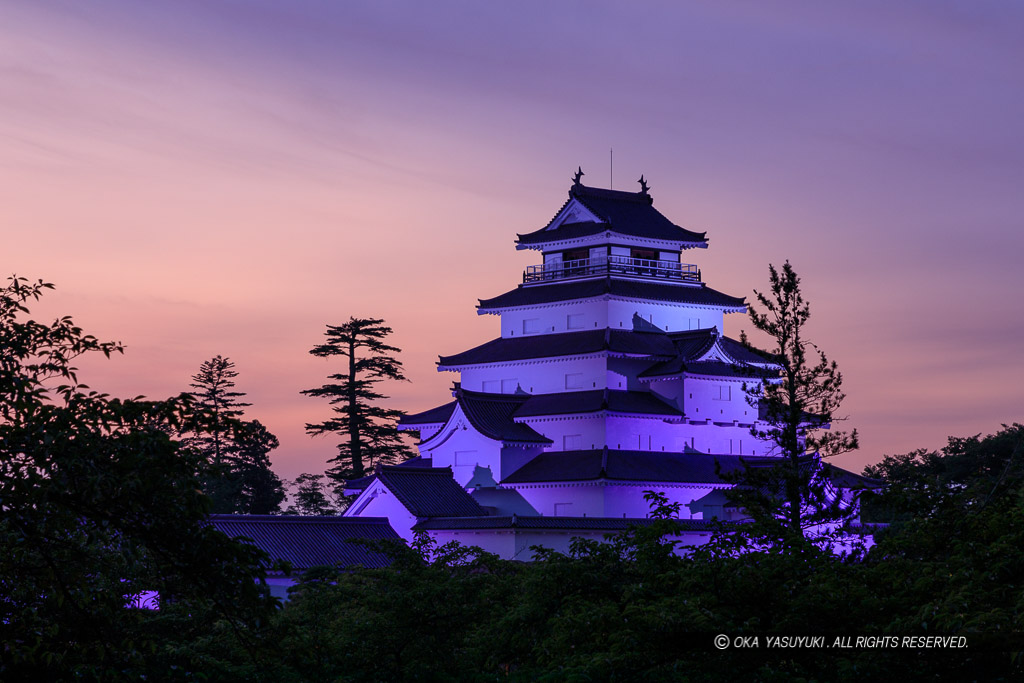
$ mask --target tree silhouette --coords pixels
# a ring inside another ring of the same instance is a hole
[[[364,476],[368,465],[397,462],[412,456],[412,451],[403,441],[395,425],[403,412],[381,406],[378,402],[387,398],[375,388],[377,384],[387,379],[405,381],[401,362],[392,355],[401,350],[382,341],[393,331],[380,319],[353,318],[339,326],[327,325],[327,342],[311,349],[311,355],[328,358],[338,356],[347,360],[345,371],[327,377],[333,382],[301,392],[305,395],[328,398],[335,416],[321,422],[306,424],[306,431],[315,436],[333,432],[347,438],[338,445],[338,454],[329,461],[337,464],[327,472],[338,484]]]
[[[770,533],[772,544],[780,543],[784,546],[800,543],[812,528],[820,535],[854,511],[851,501],[842,499],[830,480],[830,468],[821,464],[820,459],[856,449],[858,445],[857,432],[831,431],[831,425],[845,419],[835,414],[846,395],[842,392],[842,374],[820,349],[805,338],[805,327],[810,315],[809,305],[803,298],[798,275],[787,260],[780,271],[770,264],[770,293],[754,292],[762,311],[750,306],[749,315],[754,327],[768,335],[774,343],[770,357],[779,369],[778,375],[770,374],[747,384],[748,402],[759,410],[759,420],[751,430],[752,436],[772,444],[771,454],[780,459],[773,467],[748,466],[739,477],[742,488],[730,495],[757,520],[770,523],[779,522]]]
[[[238,376],[234,363],[223,357],[218,355],[207,361],[203,362],[198,373],[192,377],[191,387],[196,390],[192,393],[197,405],[204,413],[202,421],[195,426],[195,436],[189,439],[189,443],[203,453],[215,468],[223,464],[225,455],[231,447],[231,435],[243,413],[242,408],[252,405],[239,400],[246,393],[232,390],[235,385],[234,378]]]
[[[322,481],[325,475],[319,474],[303,473],[290,485],[294,488],[292,504],[286,509],[286,514],[311,515],[321,516],[337,514],[337,509],[331,504]]]
[[[102,342],[85,333],[66,316],[46,324],[27,318],[29,306],[53,285],[13,277],[0,291],[0,575],[0,639],[4,642],[1,668],[3,680],[131,680],[166,678],[168,671],[189,672],[194,663],[168,641],[211,636],[213,623],[228,622],[240,629],[253,620],[266,618],[259,585],[261,552],[227,538],[208,524],[209,499],[199,492],[197,451],[183,448],[171,436],[192,418],[193,402],[182,396],[162,401],[112,398],[81,385],[73,362],[84,355],[121,353],[120,343]],[[144,591],[157,592],[160,611],[135,609],[135,598]]]
[[[230,477],[235,484],[234,512],[246,514],[270,514],[277,513],[285,497],[283,483],[270,467],[269,452],[279,447],[279,439],[257,420],[241,422],[235,434],[234,447],[232,451]]]
[[[213,513],[269,514],[277,511],[284,498],[282,482],[270,468],[269,452],[279,446],[279,440],[258,421],[242,421],[243,408],[252,405],[240,400],[246,393],[234,390],[237,373],[234,362],[219,354],[201,365],[191,384],[196,405],[196,418],[190,426],[191,436],[185,442],[200,453],[206,465],[201,475],[204,491],[211,497]]]

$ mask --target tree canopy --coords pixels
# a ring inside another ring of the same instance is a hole
[[[66,316],[47,324],[28,319],[29,307],[53,285],[12,277],[0,293],[0,628],[4,650],[0,663],[0,676],[6,680],[117,680],[159,676],[165,679],[186,678],[193,665],[171,645],[203,634],[215,619],[254,628],[269,606],[259,582],[261,554],[229,539],[206,524],[210,500],[201,493],[197,476],[201,463],[170,436],[195,417],[191,399],[185,395],[162,401],[111,398],[80,383],[74,361],[85,354],[121,354],[123,346],[87,335]],[[136,602],[144,594],[153,594],[161,610],[137,609]]]

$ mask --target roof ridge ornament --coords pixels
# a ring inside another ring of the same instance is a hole
[[[582,185],[581,178],[586,174],[582,170],[581,166],[579,166],[577,171],[574,175],[573,179],[574,187]]]
[[[650,197],[649,191],[649,187],[645,179],[643,173],[638,181],[641,187],[641,191],[640,194],[646,197]]]

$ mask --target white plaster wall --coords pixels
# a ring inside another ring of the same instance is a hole
[[[370,486],[342,515],[348,517],[386,517],[396,533],[408,542],[412,542],[414,535],[410,528],[418,522],[417,518],[410,513],[386,487],[375,481]]]
[[[466,546],[475,546],[498,555],[504,559],[512,559],[522,561],[531,561],[536,557],[531,547],[538,546],[564,553],[569,552],[573,538],[581,538],[605,543],[607,531],[549,531],[516,529],[510,530],[450,531],[446,530],[430,531],[429,535],[440,544],[455,541]],[[677,552],[684,555],[689,549],[706,543],[710,537],[709,533],[685,532],[671,539],[678,541]]]
[[[718,308],[662,302],[645,302],[611,299],[539,305],[535,307],[512,310],[501,313],[501,336],[506,338],[607,328],[618,329],[632,329],[634,313],[662,330],[679,331],[716,327],[723,332],[723,311]]]
[[[439,546],[453,541],[465,546],[476,546],[487,552],[493,553],[504,559],[513,559],[516,554],[516,540],[514,532],[507,530],[431,530],[427,534],[436,541]]]
[[[610,416],[606,418],[607,446],[612,449],[619,450],[633,450],[667,452],[677,451],[675,438],[679,433],[679,425],[666,422],[660,418]]]
[[[675,427],[671,450],[681,452],[686,445],[703,453],[734,455],[759,456],[770,455],[768,444],[751,436],[749,428],[737,426],[722,426],[713,424],[680,424]]]
[[[608,359],[608,366],[606,383],[609,389],[621,390],[648,391],[647,384],[641,384],[637,379],[638,374],[652,366],[652,361],[643,359],[629,358],[619,358],[613,357]]]
[[[748,404],[742,380],[710,379],[687,377],[682,388],[682,403],[685,407],[685,415],[691,419],[707,419],[720,422],[729,422],[754,423],[758,411]]]
[[[603,486],[599,484],[581,483],[512,485],[542,516],[602,517],[606,516]],[[555,513],[558,505],[559,514]],[[567,507],[562,507],[566,504],[571,504]]]
[[[454,479],[463,486],[471,479],[477,465],[488,468],[494,473],[499,473],[501,465],[501,443],[480,434],[468,425],[468,421],[463,416],[460,421],[453,415],[457,425],[450,437],[432,448],[420,447],[421,456],[432,458],[432,467],[452,467]]]
[[[506,311],[501,314],[501,336],[505,338],[600,329],[608,328],[607,301],[583,301],[548,304],[530,308]],[[529,319],[537,322],[524,324]]]
[[[563,359],[480,365],[468,367],[461,372],[461,380],[463,388],[473,391],[484,391],[484,383],[490,381],[505,381],[513,386],[517,384],[526,392],[532,394],[604,389],[607,378],[607,357],[599,357]],[[568,381],[580,386],[567,388]],[[578,376],[567,380],[569,374]]]
[[[717,309],[681,304],[611,300],[608,304],[608,326],[617,329],[631,329],[634,313],[661,329],[669,331],[680,331],[716,327],[722,332],[724,314],[721,309]]]
[[[547,450],[552,451],[577,450],[587,450],[604,447],[606,442],[605,436],[606,420],[601,417],[594,416],[590,417],[557,417],[532,419],[523,417],[522,422],[528,425],[554,442]],[[573,447],[573,443],[578,443],[577,447]]]
[[[609,483],[605,489],[605,507],[608,517],[644,518],[650,515],[651,509],[650,503],[643,498],[646,491],[654,491],[665,495],[669,503],[680,503],[679,519],[702,519],[702,514],[693,515],[687,505],[695,500],[703,497],[713,490],[712,486],[681,485],[653,482],[646,483],[639,482],[635,483]]]

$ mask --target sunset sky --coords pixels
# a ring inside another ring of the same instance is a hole
[[[497,318],[476,315],[475,302],[512,289],[538,253],[514,251],[514,234],[542,228],[564,201],[573,171],[582,165],[586,185],[609,186],[609,148],[614,148],[614,188],[632,190],[643,172],[659,210],[684,228],[709,233],[710,249],[684,253],[714,288],[749,299],[767,284],[768,263],[793,262],[812,307],[810,338],[841,365],[849,396],[842,410],[862,435],[862,449],[838,462],[856,471],[887,454],[942,446],[948,437],[990,432],[1024,417],[1024,7],[1008,2],[341,2],[304,0],[0,2],[0,264],[5,272],[54,282],[58,288],[33,311],[40,318],[70,313],[89,333],[126,343],[125,356],[81,363],[83,378],[94,388],[121,396],[163,397],[183,391],[202,362],[219,353],[235,361],[249,411],[281,438],[273,466],[282,477],[322,471],[338,440],[305,436],[303,424],[327,417],[326,403],[299,395],[339,367],[307,354],[326,328],[354,316],[386,319],[411,382],[387,386],[392,406],[412,413],[446,402],[454,374],[436,372],[437,355],[457,353],[498,335]],[[735,313],[725,323],[732,337],[751,325]]]

